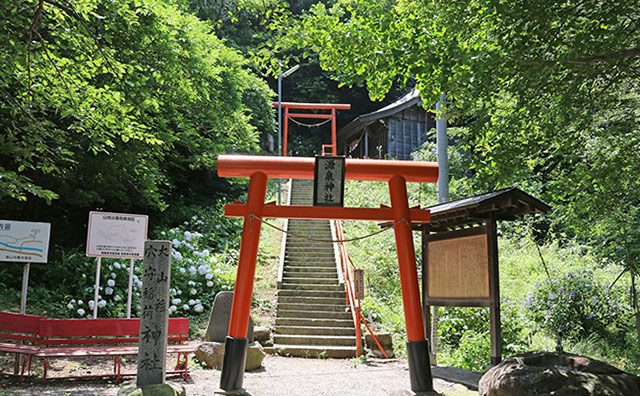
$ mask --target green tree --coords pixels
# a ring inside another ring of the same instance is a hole
[[[211,33],[212,26],[165,3],[147,0],[127,0],[115,2],[99,0],[20,0],[5,4],[0,11],[0,76],[0,199],[3,216],[42,219],[59,216],[60,224],[82,224],[86,219],[86,210],[92,208],[148,211],[166,209],[173,196],[186,195],[193,184],[203,184],[213,193],[222,184],[213,182],[217,154],[224,152],[243,152],[256,150],[259,136],[256,126],[266,131],[273,130],[273,117],[270,103],[272,92],[264,82],[249,71],[242,56]]]

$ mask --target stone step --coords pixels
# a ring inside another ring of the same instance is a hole
[[[291,345],[275,344],[274,348],[280,356],[309,357],[317,358],[318,357],[341,358],[351,358],[356,356],[356,350],[355,346],[329,347],[313,345]]]
[[[282,303],[285,304],[305,304],[310,305],[325,304],[342,305],[346,305],[346,301],[345,298],[337,297],[315,297],[293,296],[282,296],[282,295],[278,297],[278,304]]]
[[[353,319],[341,319],[319,318],[302,318],[280,317],[276,317],[276,328],[279,326],[290,326],[325,327],[334,327],[349,328],[354,329]]]
[[[288,258],[302,257],[306,258],[311,257],[323,257],[321,258],[329,257],[334,258],[335,254],[333,249],[316,249],[304,248],[294,247],[296,248],[287,247],[285,250],[285,257]]]
[[[329,266],[319,266],[315,267],[311,266],[299,266],[289,265],[284,268],[285,272],[298,273],[312,273],[316,274],[325,273],[334,273],[337,271],[335,265]]]
[[[324,335],[347,336],[352,336],[355,340],[355,328],[351,327],[331,327],[309,326],[278,326],[275,330],[275,334],[294,335]]]
[[[351,319],[351,313],[347,312],[338,312],[316,311],[308,311],[290,310],[277,310],[276,314],[276,318],[308,318],[331,319],[336,319],[347,320]]]
[[[287,289],[281,289],[277,291],[278,298],[283,297],[299,297],[306,298],[304,297],[323,298],[337,298],[346,299],[346,293],[344,289],[336,291],[303,290]]]
[[[302,291],[300,290],[309,291],[344,291],[344,285],[335,285],[313,284],[306,283],[304,284],[298,284],[282,283],[281,290],[295,290]]]
[[[276,334],[274,337],[274,344],[277,345],[281,344],[296,345],[315,345],[328,347],[339,346],[355,346],[356,342],[356,336],[339,336],[317,335],[291,335],[287,334],[281,335]]]
[[[303,284],[326,285],[338,285],[338,277],[330,278],[320,278],[304,277],[300,278],[288,277],[283,277],[282,284]]]
[[[344,301],[340,304],[316,304],[294,303],[287,303],[278,301],[277,310],[294,311],[303,311],[344,312],[348,312],[347,307]]]
[[[313,252],[285,251],[285,259],[307,259],[311,256],[314,260],[323,259],[327,260],[331,259],[335,260],[334,252]]]
[[[335,264],[336,260],[335,257],[285,257],[284,262],[287,263],[323,263],[321,264],[331,263]]]
[[[299,278],[322,279],[334,279],[337,284],[338,279],[337,275],[337,271],[314,272],[306,271],[293,271],[285,268],[284,272],[283,274],[284,278],[294,278],[301,279]]]

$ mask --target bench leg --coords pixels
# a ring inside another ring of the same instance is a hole
[[[185,356],[184,363],[184,372],[182,376],[184,380],[185,379],[186,380],[188,376],[188,353],[184,353],[184,358]]]
[[[25,369],[27,362],[28,356],[30,357],[31,355],[24,354],[24,355],[21,372],[20,373],[21,381],[24,381],[24,377]]]
[[[47,378],[48,364],[48,359],[46,356],[44,359],[44,370],[43,379],[43,383],[46,383]]]
[[[32,374],[30,372],[32,361],[33,355],[30,355],[29,358],[28,371],[28,375]]]

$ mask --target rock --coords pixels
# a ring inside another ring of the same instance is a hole
[[[116,396],[186,396],[186,391],[183,385],[168,381],[162,384],[158,384],[146,385],[138,388],[135,381],[122,384]]]
[[[261,326],[255,326],[253,332],[254,341],[261,342],[259,343],[263,345],[263,347],[265,342],[269,341],[271,337],[271,333],[269,329],[267,327]]]
[[[204,338],[205,341],[220,342],[224,343],[228,333],[230,318],[233,296],[233,292],[229,291],[224,291],[216,294]],[[247,334],[248,341],[253,343],[253,329],[254,325],[251,317],[249,317],[249,324]]]
[[[505,360],[485,373],[479,383],[479,396],[607,396],[611,395],[622,396],[635,396],[640,395],[640,378],[622,371],[601,361],[576,355],[554,352],[530,352],[525,354],[513,356]]]
[[[202,342],[195,351],[196,358],[210,368],[221,369],[224,356],[225,345],[223,343],[215,342]],[[263,360],[266,355],[261,345],[257,342],[249,343],[245,365],[245,371],[252,371],[260,368]]]
[[[208,367],[217,369],[221,368],[224,355],[224,351],[225,347],[224,343],[216,342],[202,342],[195,351],[195,355],[198,360],[202,362]]]
[[[393,344],[391,334],[387,332],[376,332],[375,334],[377,338],[384,350],[387,354],[389,358],[394,357]],[[384,356],[373,338],[370,333],[367,332],[365,335],[365,344],[368,350],[370,355],[377,358],[384,358]]]
[[[263,359],[266,355],[261,344],[257,342],[254,342],[248,346],[245,368],[245,371],[252,371],[257,369],[261,367]]]

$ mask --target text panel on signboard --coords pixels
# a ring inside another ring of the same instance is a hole
[[[96,212],[90,212],[89,219],[87,246],[86,256],[96,257],[133,258],[143,259],[144,255],[144,246],[147,236],[148,216],[131,214]]]
[[[489,281],[487,239],[486,234],[472,236],[429,242],[428,247],[428,288],[427,295],[431,298],[489,298]]]
[[[29,222],[6,220],[0,220],[0,261],[22,262],[29,263],[47,263],[50,232],[50,223],[45,223]]]

